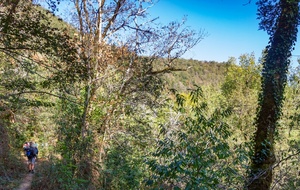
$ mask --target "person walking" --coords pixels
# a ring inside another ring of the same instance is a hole
[[[35,143],[30,141],[28,149],[27,147],[26,150],[26,155],[28,159],[28,167],[29,173],[34,173],[35,162],[37,158],[38,153],[38,149]]]

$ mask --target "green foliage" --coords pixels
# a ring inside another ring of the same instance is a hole
[[[231,106],[233,109],[233,113],[228,121],[232,126],[234,126],[240,130],[235,132],[236,138],[243,141],[251,138],[251,136],[254,132],[254,128],[253,123],[258,102],[258,94],[260,89],[261,79],[261,66],[255,63],[255,58],[253,54],[242,54],[239,59],[239,63],[237,64],[235,59],[231,58],[228,62],[227,70],[224,82],[222,83],[221,88],[224,99],[221,100],[223,104]]]
[[[78,147],[80,147],[80,140],[79,142],[81,132],[80,129],[81,118],[80,117],[82,112],[78,105],[68,102],[62,101],[57,107],[59,111],[55,114],[55,120],[57,124],[58,128],[57,129],[58,139],[57,148],[58,152],[62,155],[64,159],[71,160],[75,160],[75,156],[74,151],[78,151]]]
[[[276,187],[280,186],[283,189],[295,189],[299,184],[297,164],[299,161],[299,152],[300,148],[299,139],[299,103],[300,97],[298,92],[299,86],[299,68],[296,68],[291,71],[288,84],[285,90],[285,100],[282,109],[283,114],[278,123],[280,124],[278,127],[276,139],[277,142],[275,146],[277,151],[276,150],[276,155],[277,161],[274,167],[274,179],[271,187]]]
[[[236,182],[237,178],[237,170],[228,161],[232,154],[231,149],[229,144],[229,140],[232,134],[229,127],[223,120],[231,114],[231,109],[216,109],[211,115],[207,115],[207,105],[202,98],[202,91],[199,89],[191,92],[188,101],[182,99],[182,96],[177,96],[178,107],[177,111],[180,115],[180,119],[175,126],[165,127],[167,126],[161,126],[160,134],[162,138],[157,143],[157,148],[153,155],[153,159],[149,158],[147,162],[153,174],[147,183],[151,188],[158,189],[172,188],[177,189],[216,189]],[[192,115],[186,115],[188,109]]]
[[[166,86],[171,89],[175,89],[179,91],[184,91],[185,93],[188,89],[192,89],[194,85],[203,86],[214,86],[217,88],[222,82],[226,73],[226,69],[227,65],[224,63],[220,63],[212,61],[201,61],[189,59],[190,60],[183,59],[179,59],[174,61],[174,67],[182,69],[182,71],[168,73],[161,77],[166,82]]]
[[[39,164],[38,166],[38,170],[39,172],[35,174],[35,177],[33,178],[32,189],[72,189],[77,190],[82,189],[86,189],[88,183],[89,182],[85,180],[78,177],[74,175],[73,171],[76,170],[76,165],[72,164],[66,160],[62,161],[58,159],[55,157],[49,157],[49,159],[47,160],[38,160]]]
[[[137,157],[136,147],[131,147],[124,142],[120,145],[115,147],[111,147],[107,154],[107,158],[105,164],[105,168],[103,171],[105,182],[102,186],[106,189],[124,189],[122,188],[131,189],[138,189],[140,186],[140,181],[142,181],[144,175],[141,168],[143,162],[141,155]]]
[[[226,77],[221,89],[222,89],[224,95],[228,98],[232,97],[234,94],[233,98],[236,97],[241,97],[253,94],[253,90],[258,90],[260,85],[260,77],[261,77],[260,73],[261,71],[260,66],[255,63],[255,58],[253,54],[249,55],[250,54],[244,54],[239,57],[239,65],[237,65],[235,60],[233,58],[229,60],[227,64],[228,64],[227,68]]]
[[[8,155],[6,154],[5,160],[2,159],[2,155],[1,154],[0,161],[0,189],[17,189],[20,183],[23,179],[22,171],[24,170],[23,158],[22,158],[17,154],[20,152],[12,151],[7,153],[9,154]]]

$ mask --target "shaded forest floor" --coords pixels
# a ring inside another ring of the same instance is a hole
[[[15,156],[10,156],[10,158],[0,162],[0,189],[3,190],[15,190],[44,189],[44,188],[39,186],[44,183],[48,183],[47,182],[48,179],[44,178],[45,174],[47,173],[47,169],[49,169],[48,164],[49,163],[47,159],[37,159],[36,165],[35,168],[35,172],[36,173],[32,174],[28,172],[27,163],[27,158],[23,155],[19,155],[21,156],[13,157]]]
[[[24,155],[20,155],[16,156],[16,154],[11,154],[11,155],[0,161],[0,189],[2,190],[6,190],[17,189],[20,185],[28,173],[27,169],[27,165],[26,158]]]

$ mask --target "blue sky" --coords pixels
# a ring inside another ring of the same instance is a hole
[[[180,21],[184,15],[187,15],[187,25],[196,30],[203,29],[209,34],[198,45],[184,55],[184,58],[190,58],[200,60],[223,62],[221,61],[227,61],[229,57],[234,57],[238,58],[241,55],[247,53],[249,54],[253,52],[258,60],[262,51],[268,43],[268,36],[265,31],[259,30],[258,27],[259,20],[256,19],[257,7],[254,0],[249,5],[247,0],[160,0],[150,11],[151,16],[158,16],[162,23],[175,20]],[[297,54],[297,49],[292,53]]]

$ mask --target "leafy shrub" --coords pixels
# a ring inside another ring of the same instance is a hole
[[[228,117],[231,113],[231,109],[225,109],[221,108],[217,109],[211,114],[208,113],[208,106],[206,102],[202,100],[202,90],[199,88],[191,92],[187,99],[182,95],[177,94],[177,112],[181,117],[174,126],[161,126],[160,133],[162,137],[157,143],[158,149],[152,154],[153,158],[147,160],[147,164],[152,172],[152,176],[146,182],[148,186],[154,189],[218,189],[227,187],[237,183],[241,182],[242,178],[238,174],[238,169],[234,166],[238,161],[233,161],[232,153],[229,142],[231,136],[230,127],[224,122],[224,118]],[[241,158],[237,155],[234,156]],[[245,152],[241,152],[241,155]]]

